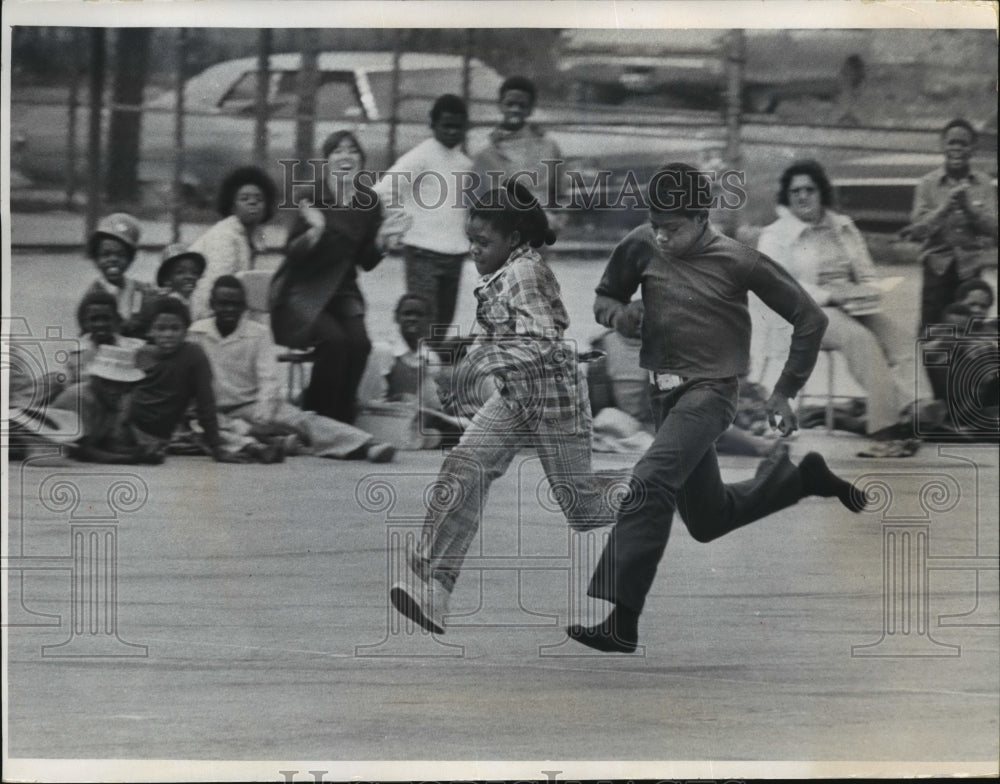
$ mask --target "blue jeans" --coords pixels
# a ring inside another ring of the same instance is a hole
[[[622,503],[617,521],[587,590],[589,595],[641,611],[667,543],[675,508],[695,540],[707,543],[737,528],[797,502],[804,495],[798,470],[782,452],[764,460],[753,479],[727,485],[722,482],[714,444],[735,417],[738,394],[738,378],[690,380],[668,393],[651,388],[651,403],[658,428],[653,443],[634,468],[628,496]]]

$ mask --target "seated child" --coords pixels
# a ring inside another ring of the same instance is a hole
[[[106,291],[91,290],[85,294],[77,308],[77,320],[82,340],[81,347],[77,353],[77,361],[70,364],[67,381],[64,388],[86,378],[89,366],[93,361],[101,345],[112,345],[136,350],[145,344],[141,339],[120,335],[124,322],[117,308],[117,300]]]
[[[50,371],[43,376],[40,393],[37,393],[36,405],[51,402],[65,390],[82,380],[85,376],[87,366],[92,362],[99,346],[104,344],[126,346],[136,349],[143,344],[142,340],[121,336],[118,331],[123,327],[115,296],[102,289],[91,289],[86,292],[78,306],[76,316],[81,338],[80,347],[70,353],[69,361],[65,363],[60,371]],[[16,396],[12,395],[12,406]],[[32,382],[30,389],[36,385]]]
[[[132,279],[126,274],[137,253],[140,234],[139,222],[128,213],[115,213],[102,219],[88,241],[86,251],[100,273],[100,277],[88,287],[88,291],[106,291],[115,297],[118,311],[125,320],[120,333],[134,337],[142,329],[137,319],[145,304],[159,293],[153,285]]]
[[[206,267],[206,261],[200,253],[189,251],[184,244],[176,243],[167,246],[162,253],[161,261],[156,274],[156,281],[161,294],[175,298],[182,302],[190,309],[190,299]],[[151,306],[155,300],[150,298],[136,318],[137,324],[134,333],[146,336],[149,327]]]
[[[394,342],[378,342],[373,346],[359,390],[359,399],[362,403],[391,404],[406,404],[419,407],[421,415],[421,433],[425,435],[424,448],[432,448],[439,445],[441,435],[459,436],[468,420],[444,412],[438,390],[439,383],[447,383],[449,373],[441,373],[446,363],[444,357],[430,346],[431,322],[430,308],[424,297],[407,292],[398,301],[395,308],[395,320],[400,334]]]
[[[138,352],[138,366],[146,375],[134,391],[130,421],[133,431],[141,444],[152,444],[159,453],[164,453],[174,431],[183,419],[188,406],[193,400],[206,445],[216,462],[246,462],[243,458],[225,449],[218,424],[211,366],[203,348],[185,340],[191,317],[186,305],[177,298],[164,295],[155,301],[149,311],[149,343]]]
[[[996,334],[998,321],[995,315],[991,315],[995,301],[995,296],[992,288],[988,282],[979,278],[974,278],[960,284],[957,288],[955,293],[954,304],[961,304],[969,308],[972,318],[978,320],[970,327],[970,333],[978,335]]]
[[[188,333],[205,351],[213,367],[213,383],[222,431],[268,438],[262,432],[290,433],[307,444],[302,448],[310,454],[329,458],[366,459],[372,462],[389,462],[395,454],[392,445],[378,442],[368,433],[354,426],[295,407],[283,399],[274,343],[267,327],[245,317],[247,307],[246,292],[239,279],[231,275],[222,275],[212,285],[209,303],[215,318],[196,321]],[[272,444],[277,436],[271,435]]]
[[[84,462],[138,464],[145,463],[156,464],[163,462],[163,456],[148,443],[139,445],[128,425],[129,404],[131,392],[137,382],[143,378],[143,372],[136,367],[136,349],[108,344],[101,344],[96,348],[83,380],[64,390],[52,404],[52,408],[79,413],[81,434],[70,450],[71,457]]]
[[[206,260],[202,254],[188,249],[184,244],[176,243],[166,247],[163,252],[161,263],[157,272],[157,285],[166,290],[169,296],[176,297],[190,307],[190,298],[206,268]]]

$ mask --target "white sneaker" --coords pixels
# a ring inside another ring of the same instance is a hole
[[[390,601],[396,610],[428,631],[439,634],[444,634],[444,620],[450,596],[449,592],[436,580],[425,582],[411,572],[407,575],[409,580],[395,583],[390,590]]]

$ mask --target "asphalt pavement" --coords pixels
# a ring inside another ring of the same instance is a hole
[[[235,761],[257,761],[259,776],[280,781],[279,770],[327,770],[331,781],[353,769],[366,779],[434,778],[418,761],[466,761],[462,778],[488,778],[474,761],[514,760],[579,778],[583,761],[617,762],[634,777],[634,761],[652,761],[645,777],[748,776],[750,762],[782,763],[775,770],[817,771],[819,763],[852,763],[851,770],[996,771],[998,726],[997,454],[995,448],[925,448],[914,459],[874,462],[853,458],[856,439],[808,432],[792,441],[793,460],[819,447],[835,470],[882,494],[883,509],[853,516],[828,499],[811,499],[708,545],[699,545],[677,523],[640,624],[640,650],[631,657],[595,654],[565,638],[566,622],[599,618],[606,608],[581,594],[604,535],[571,535],[547,496],[538,460],[526,451],[494,486],[477,539],[456,589],[446,634],[434,637],[399,619],[388,606],[388,588],[398,571],[398,547],[419,529],[425,493],[442,459],[433,452],[405,453],[387,467],[300,457],[275,466],[221,466],[200,458],[174,458],[154,468],[80,466],[38,456],[11,471],[11,520],[7,636],[8,693],[6,742],[12,758],[231,761],[212,771],[212,781],[245,775]],[[756,461],[729,456],[721,462],[727,481],[751,477]],[[635,456],[596,455],[597,469],[626,469]],[[182,776],[204,781],[205,769],[193,764]]]
[[[831,499],[812,499],[707,545],[697,544],[677,522],[640,625],[640,651],[631,656],[596,655],[566,639],[567,622],[599,618],[607,607],[585,599],[582,589],[603,543],[602,534],[573,535],[551,503],[537,459],[526,451],[494,486],[465,572],[457,583],[447,634],[435,638],[399,620],[387,604],[400,544],[419,530],[426,491],[441,463],[439,452],[404,452],[389,466],[296,457],[274,466],[235,466],[179,456],[158,467],[99,467],[38,455],[9,471],[6,641],[5,777],[71,780],[277,780],[495,778],[732,778],[783,775],[997,772],[1000,702],[997,448],[927,446],[908,460],[865,460],[854,456],[864,438],[804,430],[791,441],[793,460],[819,449],[837,472],[866,485],[880,501],[871,511],[852,516]],[[11,258],[13,311],[34,335],[75,336],[72,307],[93,270],[79,253],[20,252]],[[555,268],[571,313],[571,335],[584,342],[596,330],[588,309],[601,262],[560,261]],[[376,339],[392,336],[391,306],[403,289],[399,262],[389,259],[360,281],[369,301],[369,327]],[[915,317],[916,269],[890,269],[901,278],[893,311]],[[76,230],[51,216],[14,217],[13,232]],[[725,456],[721,466],[727,482],[751,477],[755,459]],[[457,320],[471,324],[473,275],[466,269]],[[596,454],[595,468],[627,470],[638,455]],[[150,250],[137,261],[136,274],[150,276],[157,260]]]

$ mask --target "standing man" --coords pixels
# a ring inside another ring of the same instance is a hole
[[[788,437],[798,426],[789,401],[803,386],[814,366],[828,318],[793,278],[770,258],[715,231],[707,221],[712,185],[690,165],[671,162],[654,174],[649,186],[649,223],[635,228],[617,245],[596,291],[595,314],[598,322],[628,336],[641,335],[640,365],[648,371],[657,429],[653,443],[633,469],[630,488],[587,593],[616,605],[607,620],[591,628],[575,624],[567,630],[570,637],[600,651],[634,652],[638,638],[638,619],[666,545],[675,507],[696,541],[707,542],[813,495],[835,496],[854,513],[863,508],[864,497],[847,482],[833,475],[819,453],[808,453],[797,467],[788,460],[788,446],[780,443],[759,466],[754,479],[727,485],[722,483],[714,444],[735,418],[740,376],[748,371],[751,327],[747,301],[750,290],[794,327],[789,356],[766,406],[770,423]],[[629,301],[641,286],[642,301]]]
[[[472,161],[460,150],[469,123],[466,103],[457,95],[445,94],[436,99],[430,113],[432,136],[402,156],[384,176],[375,189],[385,210],[384,247],[389,252],[401,252],[404,258],[407,291],[424,299],[431,307],[431,325],[450,325],[454,315],[462,268],[469,246],[465,233],[465,207],[461,199],[465,175],[470,172]],[[410,219],[408,228],[401,233],[389,234],[393,227],[407,223],[390,220],[394,211],[401,211]]]
[[[983,172],[969,167],[976,146],[977,133],[968,121],[958,118],[950,121],[941,132],[944,165],[925,175],[917,185],[910,224],[900,232],[903,237],[922,242],[923,277],[921,311],[921,334],[927,325],[940,322],[943,310],[954,300],[955,291],[962,282],[979,276],[987,264],[996,264],[998,227],[996,194],[991,179]]]

